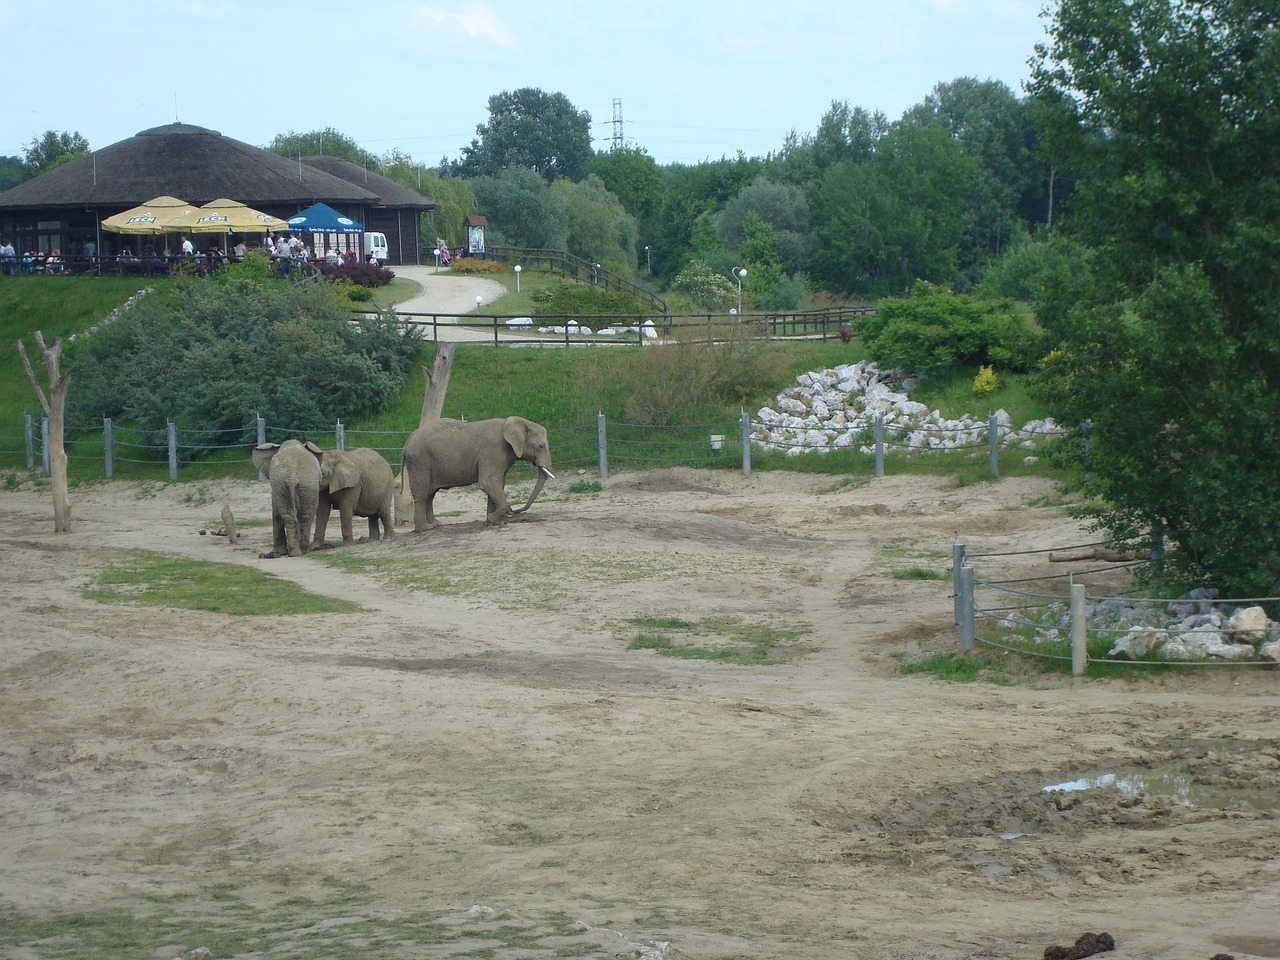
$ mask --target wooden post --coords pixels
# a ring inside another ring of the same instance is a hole
[[[607,479],[608,473],[607,441],[606,418],[602,411],[598,412],[597,423],[598,445],[598,474],[601,479]]]
[[[41,331],[37,330],[34,335],[44,360],[49,387],[48,396],[37,380],[22,340],[16,342],[28,378],[48,419],[49,427],[46,448],[50,458],[50,473],[54,504],[55,533],[64,533],[70,530],[71,506],[68,495],[67,472],[67,460],[64,443],[64,411],[66,394],[71,374],[60,372],[61,337],[56,337],[51,346],[46,344]]]
[[[104,465],[106,478],[110,479],[113,475],[113,431],[111,418],[104,418]]]
[[[988,430],[989,438],[989,466],[991,477],[999,477],[999,422],[996,415],[992,414],[989,418]]]
[[[1083,676],[1087,669],[1087,637],[1086,592],[1085,585],[1072,583],[1070,590],[1070,631],[1072,655],[1072,676],[1077,677]]]
[[[177,431],[176,424],[172,421],[167,422],[169,473],[169,477],[170,481],[176,481],[178,468],[177,447]]]
[[[878,415],[876,418],[874,426],[875,448],[875,477],[882,478],[884,474],[884,428],[883,417]]]
[[[422,368],[425,381],[424,395],[419,425],[424,425],[432,420],[440,418],[451,374],[456,344],[452,342],[437,343],[432,369]]]
[[[741,435],[742,457],[742,472],[743,476],[749,476],[751,472],[750,418],[745,409],[741,409]]]

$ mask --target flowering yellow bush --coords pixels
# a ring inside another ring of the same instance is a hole
[[[997,376],[992,366],[981,366],[978,373],[974,378],[973,389],[975,395],[982,396],[990,393],[995,390],[997,383]]]

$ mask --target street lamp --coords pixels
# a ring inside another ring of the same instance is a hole
[[[646,263],[647,271],[650,275],[652,273],[651,262],[650,250],[650,246],[646,245],[644,248],[646,255]]]
[[[476,304],[477,311],[480,309],[483,299],[481,295],[476,295],[474,299]]]
[[[520,291],[520,277],[522,270],[522,266],[518,264],[514,266],[514,271],[516,279],[517,285],[517,293],[521,292]]]
[[[439,270],[441,255],[441,251],[438,247],[434,249],[435,265],[435,273],[438,274]]]
[[[732,274],[737,281],[738,289],[738,303],[737,312],[740,316],[742,309],[742,281],[747,275],[747,269],[740,267],[733,269]]]

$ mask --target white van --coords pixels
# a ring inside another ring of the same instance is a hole
[[[375,257],[380,264],[384,264],[388,257],[389,250],[386,235],[380,232],[364,232],[364,242],[363,254],[366,261],[370,255]]]

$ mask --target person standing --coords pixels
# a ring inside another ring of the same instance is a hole
[[[0,245],[0,267],[5,275],[14,276],[18,273],[18,264],[17,253],[12,243],[7,241],[2,245]]]
[[[194,255],[194,245],[188,237],[184,235],[180,235],[181,239],[181,247],[182,255],[186,257],[190,257]]]

